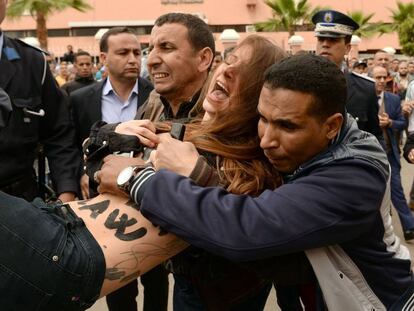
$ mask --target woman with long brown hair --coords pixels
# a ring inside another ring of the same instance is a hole
[[[259,144],[259,139],[257,133],[257,124],[259,117],[257,111],[257,106],[261,89],[263,85],[263,76],[266,69],[271,65],[285,57],[285,52],[265,38],[255,35],[251,35],[242,41],[216,70],[210,80],[203,104],[204,113],[186,125],[187,129],[184,140],[193,143],[199,151],[213,155],[215,159],[211,166],[217,166],[222,177],[220,183],[225,184],[229,192],[238,193],[258,194],[265,189],[274,188],[277,184],[277,173],[264,156]],[[156,123],[158,130],[168,131],[168,123]],[[126,123],[132,124],[140,121],[131,121]]]
[[[278,174],[273,167],[266,159],[259,145],[257,130],[258,117],[257,105],[264,78],[264,73],[267,68],[285,56],[284,52],[265,38],[256,35],[248,37],[239,44],[213,74],[203,104],[204,115],[202,119],[197,119],[187,125],[187,133],[185,140],[192,143],[202,155],[198,162],[197,168],[192,174],[193,179],[199,184],[207,186],[220,184],[231,193],[257,195],[266,189],[273,189],[279,185],[280,181]],[[172,259],[171,264],[175,277],[174,306],[175,310],[263,310],[270,287],[270,283],[259,277],[253,272],[217,256],[192,247]]]

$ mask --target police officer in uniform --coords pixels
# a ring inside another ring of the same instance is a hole
[[[315,25],[315,35],[317,38],[316,54],[328,58],[342,68],[347,81],[348,95],[346,107],[348,111],[356,120],[360,129],[371,133],[377,137],[382,144],[383,140],[382,132],[379,126],[378,111],[378,103],[374,83],[371,79],[353,72],[349,72],[344,65],[344,56],[349,53],[351,47],[350,44],[352,33],[359,28],[359,25],[349,17],[337,11],[331,10],[323,10],[318,12],[312,17],[312,21]]]
[[[47,64],[44,53],[18,40],[12,39],[0,32],[0,87],[4,89],[11,99],[13,110],[9,124],[0,134],[0,190],[10,194],[30,200],[39,195],[33,165],[37,152],[38,143],[42,142],[50,167],[52,180],[56,191],[62,201],[73,200],[78,189],[77,171],[80,164],[80,157],[74,142],[74,131],[70,120],[67,103],[63,94],[58,88]],[[7,0],[0,0],[0,25],[5,17]]]

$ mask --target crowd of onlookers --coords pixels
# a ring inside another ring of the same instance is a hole
[[[389,74],[387,80],[388,90],[399,95],[402,100],[404,100],[408,85],[414,78],[414,59],[404,56],[395,56],[383,50],[379,50],[374,56],[361,59],[353,58],[349,59],[348,64],[348,69],[356,73],[367,76],[375,65],[379,65],[387,69]]]
[[[61,57],[55,57],[51,52],[47,57],[49,66],[59,86],[63,86],[64,84],[75,80],[78,69],[76,62],[76,56],[80,53],[87,53],[87,55],[91,55],[89,53],[80,49],[76,52],[73,51],[73,46],[68,44],[67,49],[68,51]],[[90,73],[96,81],[100,81],[106,77],[107,75],[105,68],[101,62],[95,58],[96,57],[91,56],[91,62],[87,66]]]
[[[414,60],[406,56],[395,55],[386,50],[379,50],[371,57],[362,59],[352,58],[348,60],[348,70],[358,74],[373,78],[375,83],[375,77],[373,74],[373,68],[377,66],[384,68],[386,73],[384,91],[392,93],[399,97],[402,113],[407,122],[408,126],[402,131],[396,131],[396,134],[401,146],[404,140],[403,137],[407,134],[412,132],[412,123],[414,104]],[[412,185],[410,196],[409,207],[414,211],[414,184]]]

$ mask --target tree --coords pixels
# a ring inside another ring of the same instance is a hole
[[[288,31],[290,36],[294,35],[295,31],[300,30],[307,30],[306,24],[311,24],[311,18],[316,11],[320,10],[319,6],[312,9],[306,0],[264,0],[264,3],[272,9],[272,18],[264,22],[260,22],[255,25],[258,31]]]
[[[398,10],[394,10],[390,9],[392,16],[393,23],[391,25],[391,31],[398,31],[399,26],[403,23],[408,19],[412,17],[414,17],[414,3],[410,2],[405,4],[399,1],[396,2]]]
[[[54,12],[58,12],[68,8],[72,8],[77,10],[83,12],[92,7],[83,0],[11,0],[7,10],[7,15],[12,18],[20,18],[25,12],[29,12],[36,21],[36,32],[41,48],[47,50],[47,20],[48,16]]]
[[[414,17],[414,3],[412,2],[407,3],[403,3],[399,1],[396,2],[397,6],[397,9],[389,9],[389,11],[393,14],[391,15],[392,23],[388,24],[385,24],[381,27],[380,32],[383,33],[398,32],[400,27],[405,21],[411,17]]]
[[[397,9],[390,9],[392,16],[391,15],[392,20],[391,24],[384,25],[382,29],[384,33],[393,32],[398,32],[400,44],[404,53],[413,57],[414,53],[414,2],[404,3],[397,1]]]
[[[369,14],[365,15],[363,11],[354,11],[350,12],[347,12],[347,15],[353,19],[359,26],[359,29],[354,32],[354,35],[358,36],[362,38],[368,38],[374,36],[374,35],[379,33],[383,33],[383,22],[374,23],[370,23],[371,18],[374,16],[374,13]]]
[[[398,33],[399,35],[399,41],[402,48],[402,52],[406,55],[410,56],[414,56],[414,17],[410,16],[404,21],[399,25]]]

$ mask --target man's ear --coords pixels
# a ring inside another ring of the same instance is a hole
[[[335,113],[326,119],[325,123],[326,129],[326,138],[329,140],[336,138],[336,137],[340,131],[341,128],[344,120],[343,115],[340,113]]]
[[[346,50],[345,55],[348,55],[351,49],[351,45],[352,44],[348,43],[346,45]]]
[[[104,52],[100,52],[100,62],[104,65],[106,65],[106,53]]]
[[[203,72],[208,70],[209,69],[214,57],[212,50],[208,47],[205,47],[198,52],[199,62],[198,68],[199,72]]]

